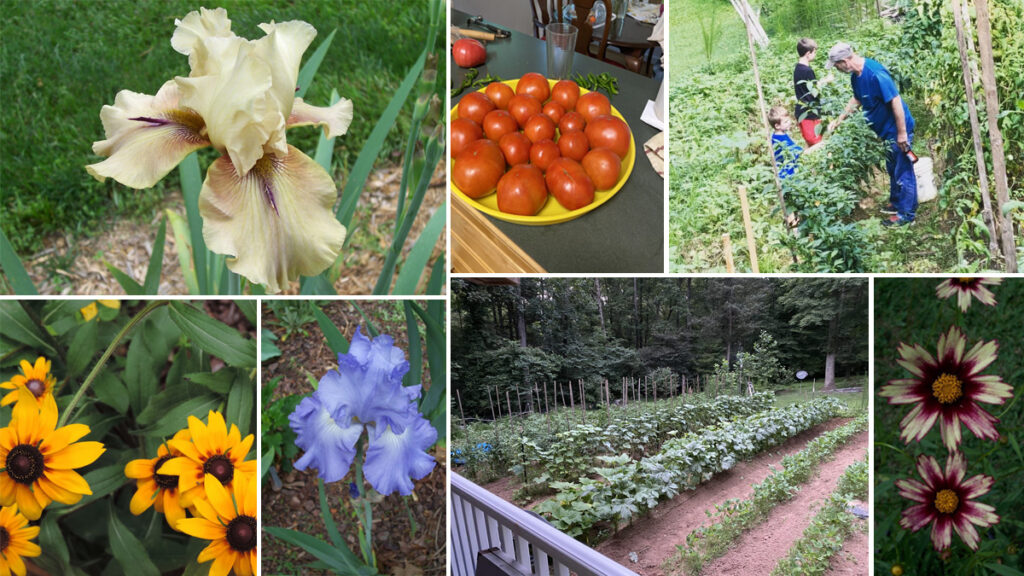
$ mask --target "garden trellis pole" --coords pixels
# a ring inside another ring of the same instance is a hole
[[[463,428],[466,424],[462,404],[460,391],[456,388],[457,397],[462,424]]]
[[[744,186],[739,186],[739,194],[747,244],[749,257],[751,265],[751,271],[754,273],[759,273],[756,246],[752,225],[746,187]]]
[[[975,0],[979,50],[981,56],[982,82],[984,89],[989,137],[993,162],[993,172],[997,194],[997,210],[996,215],[999,226],[1006,266],[1006,273],[1017,273],[1016,248],[1012,222],[1003,211],[1004,205],[1009,204],[1008,182],[1002,134],[998,124],[998,118],[1000,113],[995,75],[990,20],[987,0]]]
[[[726,262],[726,269],[728,273],[734,273],[735,269],[732,252],[732,248],[730,236],[728,233],[722,233],[723,252]]]
[[[960,0],[951,0],[953,14],[965,88],[968,109],[979,179],[979,189],[983,203],[982,217],[989,231],[989,249],[991,256],[998,259],[1002,257],[996,225],[992,210],[985,157],[973,86],[974,80],[970,64],[970,54],[974,51],[969,49],[965,35],[964,16],[961,12]]]

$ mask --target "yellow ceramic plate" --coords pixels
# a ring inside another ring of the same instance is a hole
[[[493,193],[478,199],[471,198],[463,193],[452,182],[451,187],[453,192],[475,208],[495,218],[514,223],[528,225],[550,225],[575,219],[597,208],[614,196],[624,185],[631,174],[636,156],[635,139],[630,128],[631,136],[629,150],[622,163],[623,169],[620,178],[614,187],[608,190],[596,191],[594,201],[585,207],[570,211],[561,206],[551,194],[543,207],[535,216],[523,216],[501,212],[497,206],[497,194]],[[518,79],[503,81],[514,89],[518,83]],[[624,118],[613,105],[611,113],[626,122]],[[451,111],[451,119],[457,118],[457,106]],[[556,81],[548,79],[549,85],[553,87]],[[581,95],[590,91],[580,87]],[[478,92],[484,92],[483,88]]]

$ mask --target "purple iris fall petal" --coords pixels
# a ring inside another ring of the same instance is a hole
[[[300,471],[309,466],[317,467],[324,481],[338,481],[346,475],[354,457],[356,444],[365,427],[369,438],[364,470],[366,478],[377,491],[386,496],[396,491],[404,495],[412,494],[413,480],[421,479],[431,472],[437,461],[425,451],[437,440],[437,432],[419,412],[415,401],[421,394],[421,385],[402,387],[402,377],[410,370],[403,351],[393,345],[393,338],[383,335],[370,340],[357,328],[348,353],[338,355],[339,370],[330,370],[321,379],[314,395],[302,401],[288,419],[297,435],[296,444],[306,452],[295,464]]]
[[[436,463],[436,459],[425,451],[437,440],[437,432],[424,417],[417,414],[417,418],[413,422],[407,423],[404,432],[397,434],[389,428],[383,431],[374,438],[372,435],[368,446],[364,471],[365,476],[378,492],[385,495],[396,491],[402,495],[411,495],[413,488],[413,480],[422,479],[432,471]]]

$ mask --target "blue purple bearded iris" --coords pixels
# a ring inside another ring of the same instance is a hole
[[[338,355],[339,370],[330,370],[321,378],[317,391],[300,403],[289,417],[290,425],[297,435],[296,444],[306,452],[295,464],[296,469],[316,468],[327,483],[341,480],[348,472],[356,455],[356,446],[365,428],[368,438],[364,468],[365,477],[379,493],[386,495],[396,492],[406,496],[412,493],[413,483],[429,474],[437,462],[426,451],[437,440],[437,432],[419,412],[415,400],[420,396],[421,385],[402,387],[402,378],[410,368],[403,351],[394,346],[391,336],[382,335],[370,340],[357,328],[348,353]]]

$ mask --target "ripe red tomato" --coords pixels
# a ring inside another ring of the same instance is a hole
[[[516,95],[528,95],[533,97],[542,103],[548,100],[550,93],[550,86],[548,81],[542,74],[532,72],[523,75],[517,84],[516,91]]]
[[[509,101],[515,94],[514,90],[508,85],[501,82],[493,82],[485,88],[485,94],[495,105],[498,109],[507,110]]]
[[[544,176],[540,169],[532,165],[524,164],[514,166],[502,177],[497,186],[497,204],[500,211],[507,213],[528,216],[535,215],[546,203],[548,196]]]
[[[486,49],[480,41],[468,38],[463,38],[454,42],[452,46],[452,53],[453,59],[458,66],[464,68],[476,67],[482,64],[486,61]]]
[[[505,135],[509,133],[518,131],[518,125],[516,121],[509,112],[502,110],[493,110],[485,116],[483,123],[483,131],[487,138],[493,141],[497,142]]]
[[[568,80],[561,80],[555,84],[551,90],[551,100],[557,102],[566,110],[573,110],[575,107],[580,96],[580,91],[578,86],[574,81]]]
[[[536,166],[545,172],[553,162],[560,157],[560,152],[556,143],[551,140],[543,140],[533,144],[530,150],[530,163]]]
[[[598,190],[608,190],[614,187],[620,178],[621,166],[621,158],[608,148],[594,148],[588,152],[581,162],[583,168]]]
[[[599,92],[593,91],[580,96],[576,104],[575,110],[582,115],[585,121],[589,124],[596,116],[611,114],[611,109],[610,102],[606,96]]]
[[[524,133],[532,143],[547,139],[554,139],[556,134],[556,125],[547,115],[540,113],[528,118],[524,128]]]
[[[458,118],[451,121],[450,154],[453,159],[466,149],[470,143],[483,137],[483,132],[481,127],[477,123],[465,118]]]
[[[505,172],[505,162],[504,157],[498,145],[487,139],[475,140],[462,154],[455,159],[452,171],[452,181],[463,193],[472,198],[479,198],[487,195],[495,190],[498,182]]]
[[[582,161],[590,149],[589,141],[584,132],[575,131],[562,134],[557,143],[562,157],[570,158],[578,162]]]
[[[521,132],[515,131],[501,137],[499,141],[499,146],[508,165],[512,166],[520,164],[525,164],[529,163],[530,157],[530,149],[532,145],[531,141]]]
[[[628,126],[624,121],[617,117],[609,115],[600,115],[589,121],[586,127],[585,132],[593,148],[608,147],[621,158],[625,158],[629,150],[631,139],[631,134]]]
[[[576,210],[592,203],[594,199],[594,184],[579,163],[569,158],[560,158],[551,163],[546,173],[545,180],[548,190],[566,210]]]
[[[565,113],[565,108],[555,101],[552,100],[543,105],[542,112],[550,118],[557,125]]]
[[[542,113],[542,105],[537,99],[531,96],[518,94],[509,100],[508,110],[516,120],[520,128],[525,127],[525,124],[531,115]]]
[[[585,129],[586,123],[582,115],[574,111],[568,111],[563,116],[558,125],[560,132],[563,134],[574,131],[582,131]]]
[[[484,94],[477,92],[471,92],[463,97],[458,104],[458,118],[467,118],[479,124],[483,123],[484,116],[489,112],[495,109],[495,105]]]

